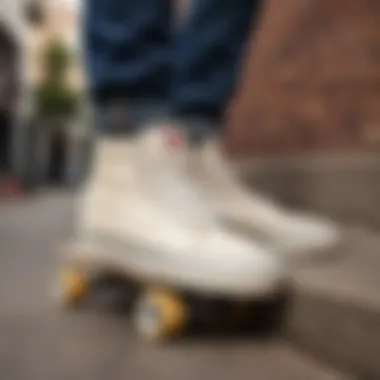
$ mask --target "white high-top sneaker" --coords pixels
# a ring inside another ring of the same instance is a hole
[[[283,268],[280,259],[263,247],[225,231],[220,227],[213,211],[190,184],[186,172],[188,153],[186,145],[180,134],[160,128],[150,130],[138,139],[105,139],[99,143],[93,174],[83,198],[78,240],[85,248],[82,252],[89,252],[96,257],[120,266],[144,281],[184,287],[190,290],[227,296],[248,297],[264,296],[276,291],[284,278]]]
[[[248,233],[266,243],[275,251],[284,253],[290,256],[308,255],[318,253],[326,252],[339,242],[341,234],[339,228],[332,222],[312,215],[297,213],[286,210],[274,202],[245,188],[238,179],[218,148],[216,141],[206,143],[193,157],[191,168],[193,176],[219,211],[220,217],[230,225]]]

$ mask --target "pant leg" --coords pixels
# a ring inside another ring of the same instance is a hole
[[[169,0],[86,0],[86,5],[84,21],[84,38],[85,60],[89,81],[90,93],[96,100],[106,101],[112,98],[166,98],[169,91],[169,63],[168,44],[171,33],[171,5]]]
[[[177,114],[187,117],[218,119],[223,111],[234,87],[243,46],[250,28],[252,18],[258,13],[261,4],[261,0],[192,0],[188,21],[183,27],[179,29],[174,37],[173,60],[173,83],[171,95],[171,102]]]

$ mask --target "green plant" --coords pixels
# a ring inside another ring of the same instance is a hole
[[[42,57],[44,69],[45,76],[44,77],[44,81],[52,82],[55,81],[63,81],[70,66],[71,62],[71,53],[67,46],[62,41],[57,39],[52,41],[46,48],[43,53]]]
[[[51,118],[65,116],[71,116],[77,113],[78,109],[79,97],[75,92],[68,88],[59,84],[52,84],[46,85],[46,84],[37,89],[37,112],[39,116],[46,118]]]
[[[71,52],[61,40],[52,40],[47,46],[43,53],[43,60],[44,76],[42,82],[36,92],[36,106],[38,116],[44,118],[52,118],[66,116],[72,116],[78,111],[79,97],[70,87],[67,82],[67,72],[70,67],[71,61]]]

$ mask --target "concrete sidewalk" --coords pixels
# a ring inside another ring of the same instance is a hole
[[[133,334],[125,317],[109,316],[93,312],[86,312],[69,314],[55,309],[47,294],[47,286],[54,275],[55,259],[54,247],[72,233],[72,222],[74,203],[72,195],[64,193],[45,193],[30,199],[23,199],[19,203],[0,205],[0,378],[8,380],[49,380],[53,379],[90,380],[155,379],[159,380],[178,379],[198,380],[202,379],[311,380],[330,380],[347,379],[338,372],[318,363],[306,354],[302,354],[290,344],[279,340],[263,342],[252,337],[225,341],[206,337],[188,341],[182,341],[166,347],[156,348],[142,345]]]

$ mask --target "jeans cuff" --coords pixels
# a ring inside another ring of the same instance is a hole
[[[221,125],[219,121],[215,119],[194,115],[176,115],[174,118],[175,123],[177,123],[185,134],[188,136],[189,140],[192,145],[196,145],[201,144],[207,140],[220,133]]]
[[[167,121],[170,117],[170,107],[168,103],[160,100],[153,99],[151,100],[129,100],[127,103],[127,117],[131,125],[134,132],[138,132],[142,130],[144,126],[162,121]]]
[[[98,134],[105,135],[133,135],[141,131],[144,125],[154,122],[158,120],[167,119],[169,114],[169,107],[166,102],[160,100],[152,99],[142,100],[138,99],[114,99],[106,104],[98,103],[94,105],[95,111],[95,129]]]

